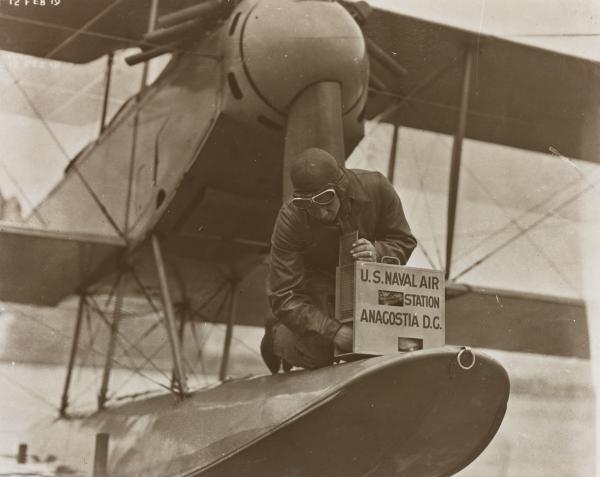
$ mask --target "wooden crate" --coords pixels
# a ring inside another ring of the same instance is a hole
[[[347,359],[362,357],[368,355],[382,355],[445,346],[445,306],[444,277],[442,271],[371,262],[354,262],[337,268],[336,285],[336,319],[346,323],[352,323],[354,332],[353,349],[351,353],[339,353],[336,349],[336,357]]]

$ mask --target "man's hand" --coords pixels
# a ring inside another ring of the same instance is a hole
[[[375,248],[373,244],[367,239],[361,238],[352,244],[350,252],[354,259],[360,261],[373,262],[377,262],[377,253]]]
[[[351,326],[347,325],[342,325],[334,337],[333,341],[335,346],[339,351],[344,352],[349,352],[352,350],[353,338],[353,330]]]

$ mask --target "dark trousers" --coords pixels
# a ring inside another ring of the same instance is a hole
[[[314,369],[319,368],[333,364],[333,343],[320,335],[315,333],[307,336],[300,336],[294,333],[281,323],[275,323],[272,328],[271,332],[273,336],[273,346],[275,354],[291,365],[308,369]]]
[[[270,333],[272,337],[273,350],[276,355],[291,365],[308,369],[315,369],[333,364],[333,343],[322,336],[316,333],[301,336],[293,332],[282,323],[272,317],[267,326],[266,333]],[[333,277],[317,273],[309,273],[305,283],[306,289],[313,303],[329,316],[333,317],[335,308],[335,281]]]

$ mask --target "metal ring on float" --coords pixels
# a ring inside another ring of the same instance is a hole
[[[461,347],[461,349],[457,355],[457,362],[460,368],[464,370],[468,370],[472,369],[475,364],[476,360],[475,355],[472,351],[470,347]],[[472,362],[467,366],[463,365],[461,361],[461,356],[466,352],[467,352],[471,354],[472,358]]]

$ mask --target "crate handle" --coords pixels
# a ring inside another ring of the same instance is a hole
[[[400,261],[397,257],[391,256],[383,256],[381,259],[381,263],[399,265],[401,265]]]

